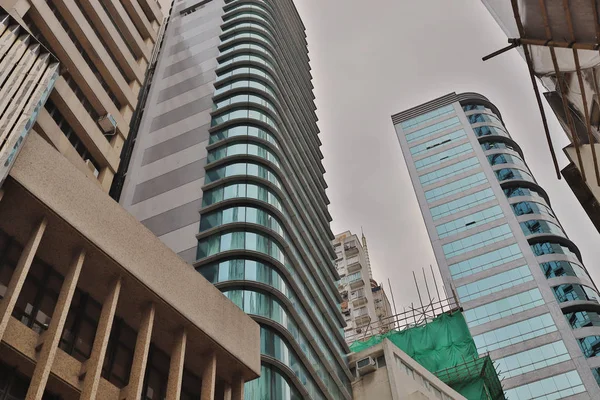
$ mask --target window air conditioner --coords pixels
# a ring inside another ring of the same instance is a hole
[[[376,364],[375,360],[371,357],[366,357],[356,362],[356,369],[359,375],[362,376],[372,372],[376,370]]]
[[[105,135],[114,135],[116,132],[117,123],[113,116],[109,113],[106,114],[106,115],[100,118],[99,117],[98,123],[102,130]]]

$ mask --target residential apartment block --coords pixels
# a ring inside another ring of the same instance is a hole
[[[60,61],[61,71],[48,100],[40,111],[33,129],[105,191],[109,190],[114,176],[118,170],[122,149],[129,135],[129,128],[137,103],[139,93],[159,35],[164,16],[157,1],[151,0],[0,0],[0,6],[23,26],[15,27],[14,35],[24,35],[28,31]]]
[[[391,318],[393,314],[390,303],[382,286],[373,279],[366,244],[366,239],[363,234],[361,241],[357,235],[347,231],[337,235],[332,242],[336,255],[336,267],[341,279],[337,282],[342,301],[341,309],[346,323],[344,330],[345,338],[349,345],[353,342],[363,338],[368,331],[370,335],[383,333],[391,329],[393,324]]]

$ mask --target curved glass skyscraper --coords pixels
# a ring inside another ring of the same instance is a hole
[[[392,116],[394,124],[447,291],[451,291],[465,310],[464,314],[480,354],[488,353],[496,363],[508,398],[514,400],[576,398],[581,399],[600,398],[600,296],[583,263],[579,250],[566,234],[551,207],[548,195],[538,184],[528,167],[521,149],[508,133],[499,110],[483,96],[473,93],[445,96]]]
[[[228,297],[257,321],[261,328],[262,376],[246,386],[246,399],[351,399],[350,375],[345,356],[350,351],[345,343],[342,328],[344,323],[339,307],[341,298],[334,283],[339,278],[333,263],[332,235],[320,148],[304,26],[291,0],[190,0],[174,3],[164,45],[138,137],[121,202]]]

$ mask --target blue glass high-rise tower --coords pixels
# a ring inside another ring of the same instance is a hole
[[[159,237],[258,322],[261,328],[262,376],[246,386],[246,399],[351,399],[350,375],[345,356],[348,351],[342,329],[344,323],[339,307],[341,300],[334,282],[339,278],[332,260],[335,256],[330,241],[334,237],[329,226],[330,219],[312,87],[305,29],[292,0],[186,0],[174,2],[128,168],[121,203]]]
[[[473,93],[457,94],[453,93],[392,116],[392,118],[447,292],[458,299],[480,354],[488,353],[497,365],[508,398],[513,400],[550,399],[600,399],[598,382],[600,369],[600,296],[585,267],[578,249],[565,232],[551,207],[547,193],[538,184],[528,167],[521,149],[508,132],[499,110],[483,96]]]

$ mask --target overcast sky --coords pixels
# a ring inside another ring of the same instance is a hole
[[[486,96],[498,107],[511,134],[523,149],[527,161],[537,180],[548,192],[554,209],[571,239],[578,245],[593,279],[600,283],[600,237],[566,183],[556,179],[547,147],[539,114],[525,64],[515,50],[483,63],[481,57],[507,45],[506,37],[479,0],[296,0],[297,7],[304,21],[307,31],[322,146],[334,233],[350,230],[358,235],[362,226],[367,237],[375,280],[383,281],[391,280],[397,308],[418,302],[411,273],[436,263],[390,116],[398,112],[451,92],[478,92]],[[547,108],[553,139],[563,167],[567,162],[561,150],[568,142],[553,113]]]

